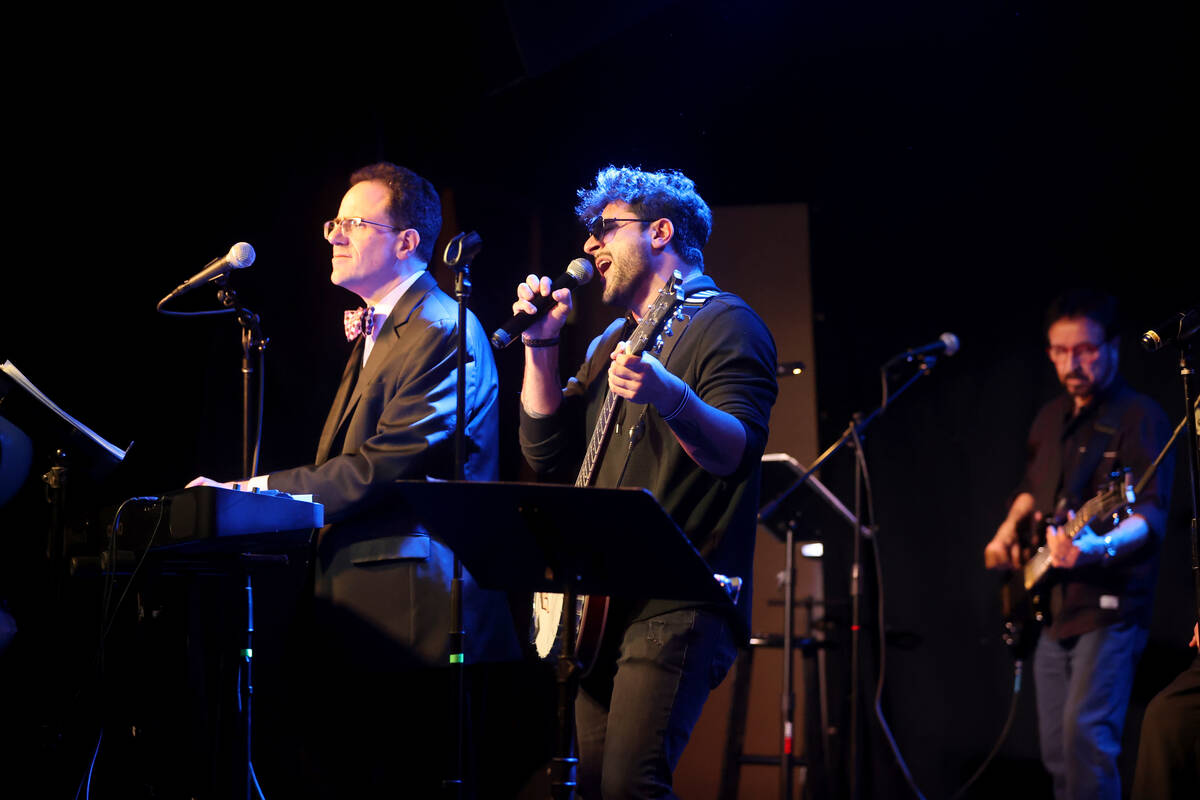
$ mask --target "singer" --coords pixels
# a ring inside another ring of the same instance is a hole
[[[1052,588],[1053,623],[1041,634],[1033,656],[1041,753],[1058,798],[1121,798],[1121,782],[1117,763],[1123,726],[1137,662],[1147,642],[1160,545],[1165,532],[1174,459],[1170,453],[1137,499],[1132,514],[1103,537],[1086,526],[1074,540],[1049,526],[1045,541],[1062,576]],[[1003,569],[1022,565],[1018,526],[1027,519],[1050,518],[1060,506],[1074,510],[1102,489],[1113,471],[1130,468],[1136,481],[1142,477],[1170,436],[1170,425],[1163,410],[1150,398],[1131,389],[1118,374],[1117,304],[1114,298],[1091,290],[1075,290],[1058,297],[1046,315],[1047,352],[1066,393],[1044,406],[1034,420],[1028,442],[1029,463],[1006,518],[985,550],[986,567]]]
[[[525,362],[520,419],[521,446],[528,463],[539,473],[571,480],[608,392],[621,398],[611,439],[596,469],[593,485],[649,488],[716,572],[743,578],[744,590],[735,612],[727,616],[698,604],[647,598],[611,610],[600,657],[577,694],[576,711],[580,761],[579,783],[583,797],[672,797],[672,774],[709,692],[723,679],[748,632],[750,583],[761,456],[765,446],[770,410],[777,396],[775,344],[761,319],[739,297],[721,292],[706,274],[702,251],[711,231],[712,214],[691,180],[679,173],[610,167],[599,171],[593,187],[581,190],[576,213],[588,230],[584,251],[593,259],[603,287],[603,299],[624,314],[591,342],[588,357],[564,390],[558,382],[558,337],[571,306],[570,288],[552,291],[550,278],[531,275],[518,288],[513,313],[536,313],[535,296],[552,296],[558,303],[524,332]],[[664,362],[647,352],[639,358],[626,353],[625,339],[676,269],[682,274],[690,320]]]
[[[428,181],[404,167],[382,162],[354,172],[335,219],[324,223],[324,236],[331,247],[332,282],[356,294],[365,307],[331,322],[330,334],[350,340],[350,356],[310,465],[270,472],[240,485],[317,495],[331,524],[322,530],[316,552],[312,660],[299,670],[322,694],[302,704],[303,755],[296,761],[303,778],[290,795],[372,797],[384,791],[436,796],[453,750],[453,697],[447,677],[452,552],[394,511],[381,513],[372,508],[396,479],[453,478],[457,371],[457,307],[427,271],[442,220],[438,194]],[[498,476],[497,372],[488,339],[475,316],[467,317],[466,415],[468,480],[495,480]],[[482,590],[466,575],[463,612],[467,663],[520,658],[520,649],[505,595]],[[190,485],[215,483],[198,477]]]

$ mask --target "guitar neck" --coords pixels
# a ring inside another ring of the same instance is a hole
[[[575,487],[586,487],[591,485],[594,472],[600,456],[608,440],[615,417],[615,409],[620,398],[609,391],[606,397],[591,438],[575,483]]]
[[[677,270],[667,285],[661,290],[653,305],[641,319],[627,341],[626,354],[639,356],[650,347],[660,328],[667,320],[671,312],[684,300],[681,287],[682,277]],[[590,486],[599,460],[609,439],[616,415],[615,411],[620,398],[609,391],[606,396],[575,483],[577,487]]]
[[[1085,527],[1112,513],[1119,513],[1121,509],[1130,499],[1119,490],[1111,490],[1102,493],[1091,499],[1082,506],[1077,514],[1060,528],[1060,535],[1067,535],[1073,542]],[[1042,579],[1051,567],[1051,558],[1048,548],[1042,547],[1033,555],[1023,568],[1025,589],[1030,589]]]

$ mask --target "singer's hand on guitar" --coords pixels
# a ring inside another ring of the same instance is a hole
[[[683,380],[670,373],[650,352],[643,352],[640,357],[627,354],[627,342],[620,342],[609,357],[612,361],[608,374],[609,388],[614,394],[633,402],[653,405],[663,414],[667,414],[677,406],[684,391]]]
[[[518,299],[513,303],[512,309],[514,314],[522,313],[536,314],[538,310],[532,301],[536,295],[553,297],[558,303],[543,317],[535,322],[526,330],[526,334],[532,339],[544,339],[556,337],[566,321],[571,309],[572,301],[570,289],[564,288],[551,292],[552,281],[549,277],[530,274],[525,281],[517,286]]]

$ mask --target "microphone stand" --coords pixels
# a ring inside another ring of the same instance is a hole
[[[265,348],[269,340],[262,335],[259,316],[242,305],[236,293],[228,284],[224,275],[214,281],[218,287],[218,300],[234,313],[241,328],[242,358],[242,474],[247,481],[257,472],[262,429],[265,381]],[[252,708],[254,691],[252,665],[254,630],[254,609],[251,567],[243,558],[240,578],[244,578],[246,616],[243,647],[239,649],[238,691],[242,716],[244,768],[237,776],[237,780],[243,783],[247,800],[260,796],[252,761]],[[259,362],[258,411],[255,429],[255,442],[252,450],[250,428],[253,367],[250,354],[256,350]]]
[[[214,281],[218,284],[218,300],[227,308],[233,311],[242,330],[241,338],[243,355],[242,360],[242,474],[245,480],[253,477],[257,470],[262,430],[263,394],[265,386],[265,349],[269,339],[262,336],[259,316],[242,305],[236,293],[223,276]],[[257,351],[259,364],[258,408],[253,449],[251,445],[251,383],[254,370],[251,360],[251,351]]]
[[[851,611],[851,655],[849,763],[849,799],[857,800],[859,788],[858,783],[858,730],[860,635],[860,609],[862,596],[861,543],[863,532],[857,503],[851,522],[853,539],[852,563],[850,577]],[[768,517],[797,490],[834,454],[850,441],[851,446],[861,452],[863,436],[868,426],[898,397],[921,377],[930,374],[936,363],[936,356],[905,353],[893,360],[918,360],[920,368],[903,385],[865,418],[856,413],[837,441],[823,452],[801,476],[772,502],[762,508],[759,513],[759,521]],[[861,461],[856,455],[855,464],[856,494],[861,475]],[[789,731],[791,719],[784,719],[786,737]],[[876,622],[882,626],[882,619]]]
[[[1198,515],[1200,515],[1200,436],[1198,436],[1196,398],[1192,392],[1191,379],[1196,370],[1191,363],[1193,353],[1190,342],[1182,342],[1179,346],[1179,364],[1184,400],[1188,458],[1190,478],[1189,486],[1192,514],[1190,533],[1191,543],[1192,567],[1196,603],[1197,619],[1200,619],[1200,531],[1198,531]]]
[[[455,274],[455,295],[458,305],[457,346],[455,453],[455,481],[465,481],[466,441],[466,414],[465,379],[467,336],[467,312],[471,292],[470,263],[482,247],[481,237],[475,232],[458,234],[447,244],[443,261]],[[464,787],[465,712],[465,667],[464,658],[466,633],[463,623],[463,566],[456,550],[453,559],[451,589],[450,662],[452,666],[455,702],[455,743],[454,770],[451,777],[443,782],[444,793],[449,797],[462,798]]]
[[[259,316],[242,304],[236,292],[228,283],[226,273],[210,280],[218,287],[217,298],[224,308],[220,310],[184,312],[166,310],[166,303],[183,292],[178,289],[160,300],[156,310],[169,316],[202,316],[233,313],[241,327],[242,361],[242,459],[241,472],[245,481],[254,476],[258,468],[263,422],[265,383],[265,349],[270,339],[263,336]],[[245,625],[243,647],[239,649],[237,691],[242,719],[244,764],[239,763],[236,780],[243,784],[247,800],[261,795],[252,763],[252,705],[254,690],[252,676],[254,624],[251,564],[255,559],[248,559],[243,555],[241,576],[245,581]],[[257,410],[253,448],[251,444],[251,409],[253,365],[251,355],[256,350],[258,355],[258,371]]]

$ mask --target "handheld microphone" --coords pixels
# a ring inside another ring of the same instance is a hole
[[[1166,320],[1143,334],[1141,338],[1142,347],[1150,352],[1155,352],[1169,344],[1186,342],[1200,330],[1200,306],[1196,306],[1191,309],[1174,314]]]
[[[532,301],[538,310],[535,314],[521,313],[514,314],[512,318],[492,334],[491,341],[495,349],[502,349],[512,343],[521,333],[546,314],[557,303],[551,295],[535,295]],[[594,273],[592,263],[584,258],[576,258],[568,266],[565,272],[554,280],[551,286],[551,293],[563,288],[573,289],[590,281]]]
[[[891,364],[900,361],[910,361],[917,356],[943,354],[947,356],[952,356],[960,349],[960,343],[958,338],[954,333],[944,332],[937,341],[911,349],[897,355],[887,363]]]
[[[235,269],[247,268],[253,264],[256,255],[254,249],[249,243],[239,242],[232,246],[227,254],[212,261],[202,270],[190,278],[171,292],[159,305],[171,299],[194,289],[210,281],[223,276]]]

